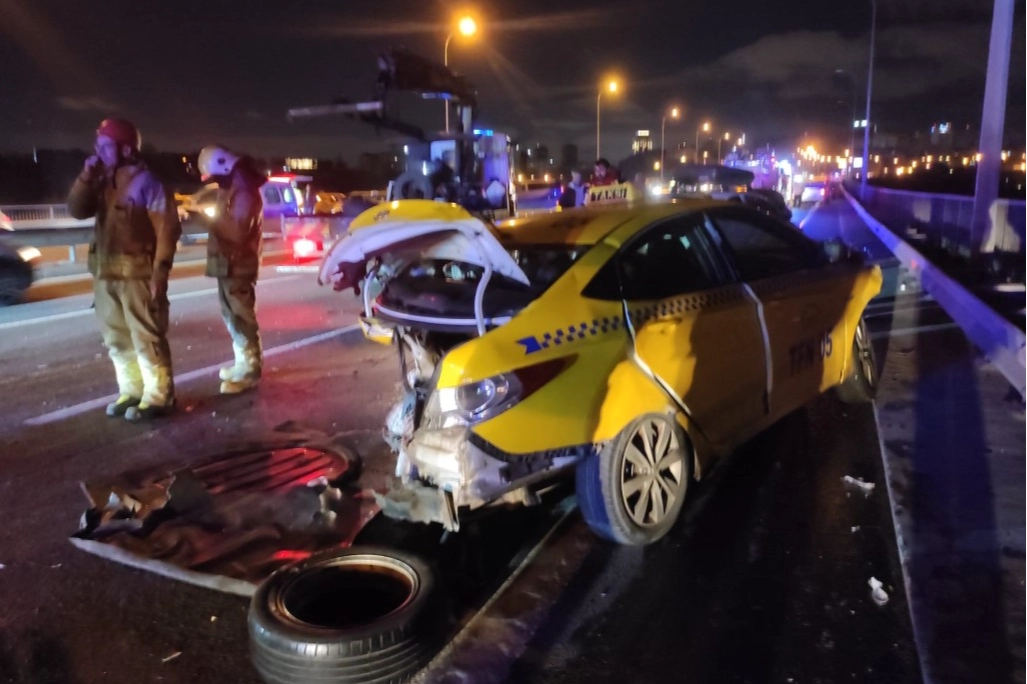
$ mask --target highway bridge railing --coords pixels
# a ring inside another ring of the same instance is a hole
[[[11,220],[15,233],[15,239],[21,244],[37,247],[68,246],[68,261],[76,262],[76,245],[88,243],[92,236],[94,219],[75,219],[69,213],[66,204],[37,204],[35,205],[14,205],[0,206],[0,210]]]
[[[991,272],[993,276],[1023,282],[1025,255],[1025,224],[1027,220],[1027,202],[1020,200],[997,199],[990,205],[988,225],[982,229],[973,224],[974,197],[970,196],[897,190],[868,186],[866,196],[860,198],[862,206],[876,219],[902,235],[911,243],[924,245],[931,250],[938,250],[963,259],[970,265]]]
[[[895,191],[873,188],[869,194],[870,198],[865,205],[846,191],[846,199],[869,228],[962,329],[968,338],[1003,375],[1023,399],[1027,394],[1027,363],[1024,358],[1027,347],[1024,331],[1002,316],[935,264],[900,235],[908,230],[908,214],[893,208],[885,212],[879,211],[883,203],[893,201]],[[893,204],[926,211],[923,207],[944,207],[947,201],[935,195],[918,199],[910,196],[922,193],[905,193]],[[1023,229],[1024,203],[1019,201],[1019,259],[1023,260]],[[935,234],[943,234],[948,229],[943,224],[944,209],[939,208],[934,228]],[[998,215],[1013,215],[1016,222],[1016,203],[999,200],[1010,208],[999,210]],[[868,209],[875,206],[879,209],[876,215]],[[932,216],[921,212],[921,219]],[[971,226],[966,218],[966,231]],[[960,239],[968,237],[965,230]],[[883,217],[891,217],[887,224]],[[961,200],[973,199],[954,196]],[[959,206],[953,201],[949,206]]]

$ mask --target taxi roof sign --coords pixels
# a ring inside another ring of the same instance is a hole
[[[587,206],[598,205],[623,204],[634,202],[639,199],[638,192],[634,185],[628,182],[623,182],[614,184],[602,186],[593,186],[589,188],[585,203]]]

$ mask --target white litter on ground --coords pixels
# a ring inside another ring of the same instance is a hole
[[[859,478],[854,478],[846,474],[842,479],[845,484],[859,489],[863,492],[865,496],[869,496],[873,491],[875,487],[874,483],[866,482]]]
[[[872,590],[871,595],[874,601],[878,605],[883,605],[887,603],[889,599],[887,592],[883,588],[882,582],[873,577],[871,577],[868,583]]]
[[[177,658],[182,655],[182,651],[177,651],[162,659],[162,663],[166,663]]]

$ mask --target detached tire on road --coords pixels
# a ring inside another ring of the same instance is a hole
[[[871,403],[876,396],[878,385],[878,374],[876,356],[865,322],[861,319],[855,333],[852,354],[853,364],[853,372],[836,389],[836,394],[840,400],[846,403]]]
[[[672,418],[658,414],[647,414],[633,421],[597,456],[589,457],[577,465],[576,488],[579,507],[585,520],[594,532],[607,539],[624,545],[644,545],[657,541],[672,528],[682,508],[693,472],[693,454],[686,434]]]
[[[248,621],[253,665],[267,684],[335,683],[344,684],[396,684],[404,682],[425,665],[432,654],[433,635],[430,626],[436,575],[422,560],[401,552],[373,547],[354,547],[315,556],[278,571],[260,586],[252,599]]]

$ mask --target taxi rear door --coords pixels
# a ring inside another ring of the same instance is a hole
[[[769,377],[769,409],[772,416],[780,416],[806,403],[837,381],[843,369],[845,356],[845,311],[852,289],[853,271],[842,266],[831,266],[820,246],[792,226],[746,208],[724,207],[708,211],[714,227],[714,238],[731,259],[741,281],[758,302],[769,340],[772,365]]]
[[[735,445],[746,428],[758,422],[765,412],[766,367],[763,338],[754,302],[746,297],[741,285],[735,281],[704,228],[705,217],[699,212],[665,218],[646,228],[625,244],[582,293],[587,297],[615,300],[621,299],[629,314],[634,336],[634,348],[643,371],[650,372],[714,445],[729,447]]]

